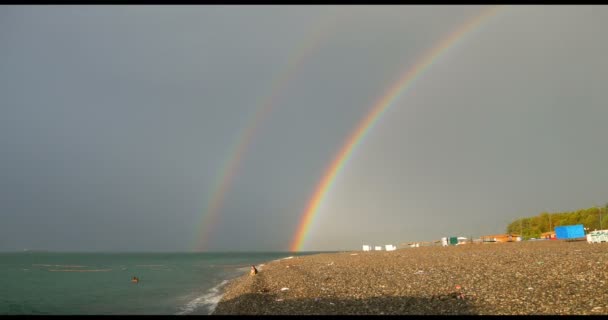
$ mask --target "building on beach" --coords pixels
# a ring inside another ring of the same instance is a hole
[[[383,251],[382,246],[380,246],[374,245],[376,246],[368,245],[362,245],[362,250],[365,251]],[[389,244],[384,246],[386,251],[393,251],[397,249],[397,247],[391,244]]]
[[[585,232],[583,224],[576,224],[578,225],[573,225],[561,226],[555,227],[556,239],[564,239],[569,241],[578,239],[585,238]]]
[[[499,243],[510,242],[517,242],[522,240],[521,236],[518,234],[497,234],[493,235],[486,235],[481,237],[483,243],[484,242],[495,242]]]
[[[540,238],[543,239],[549,239],[553,240],[557,239],[555,231],[548,231],[550,232],[545,232],[541,234]]]
[[[587,242],[590,243],[599,243],[608,242],[608,230],[594,230],[596,231],[592,231],[586,235]]]
[[[470,243],[470,239],[465,237],[457,237],[457,241],[458,245],[463,245],[469,243]]]
[[[442,237],[440,241],[442,246],[455,245],[461,245],[469,243],[469,239],[465,237],[459,237],[454,236],[450,237]]]

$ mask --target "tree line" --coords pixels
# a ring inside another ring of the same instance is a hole
[[[541,234],[545,232],[554,231],[555,226],[560,226],[581,224],[590,231],[604,229],[608,229],[608,220],[606,219],[608,215],[608,202],[604,207],[594,207],[567,212],[554,212],[556,213],[543,212],[536,216],[517,219],[509,224],[507,228],[507,233],[519,234],[525,239],[536,238],[540,238]],[[602,220],[600,223],[600,216]]]

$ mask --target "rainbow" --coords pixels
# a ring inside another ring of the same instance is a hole
[[[343,169],[355,149],[359,145],[366,134],[386,111],[417,78],[426,70],[446,51],[465,35],[479,25],[486,19],[496,14],[502,6],[494,6],[483,10],[480,14],[471,19],[459,28],[444,38],[420,59],[413,67],[409,68],[389,90],[376,102],[368,113],[349,135],[345,143],[336,155],[317,186],[302,215],[295,234],[290,245],[290,251],[300,251],[319,207],[331,188],[337,176]]]
[[[220,213],[227,193],[234,180],[248,148],[256,133],[275,105],[280,93],[284,91],[285,86],[301,67],[303,63],[323,42],[331,34],[327,32],[330,25],[335,25],[341,16],[333,12],[327,12],[319,18],[320,22],[313,21],[314,27],[296,48],[285,66],[279,74],[273,78],[270,94],[264,97],[256,105],[255,112],[237,137],[236,142],[229,153],[228,160],[220,170],[207,204],[200,225],[200,230],[197,234],[196,251],[204,251],[208,249],[213,235],[214,228],[218,225]]]

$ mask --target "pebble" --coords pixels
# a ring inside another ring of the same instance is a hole
[[[389,252],[367,252],[353,260],[357,252],[329,253],[306,256],[292,260],[292,268],[284,268],[280,261],[266,263],[265,270],[254,277],[244,276],[231,280],[213,314],[264,315],[282,314],[287,315],[392,315],[518,315],[523,314],[566,315],[607,314],[608,309],[591,303],[608,301],[608,292],[605,288],[608,278],[604,262],[607,254],[608,244],[591,245],[585,242],[567,242],[556,240],[496,244],[472,244],[450,247],[429,247],[407,248]],[[326,267],[333,262],[332,268]]]

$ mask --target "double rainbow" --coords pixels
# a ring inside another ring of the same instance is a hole
[[[248,149],[256,133],[276,104],[280,94],[304,63],[324,42],[331,34],[326,30],[337,30],[330,27],[338,23],[341,16],[330,10],[312,22],[313,26],[305,37],[296,47],[286,65],[273,79],[271,87],[270,94],[262,98],[256,105],[255,112],[237,138],[234,146],[229,153],[228,160],[220,170],[199,225],[200,231],[196,233],[198,237],[195,246],[197,251],[204,251],[208,249],[215,229],[218,225],[220,213],[227,194]]]

